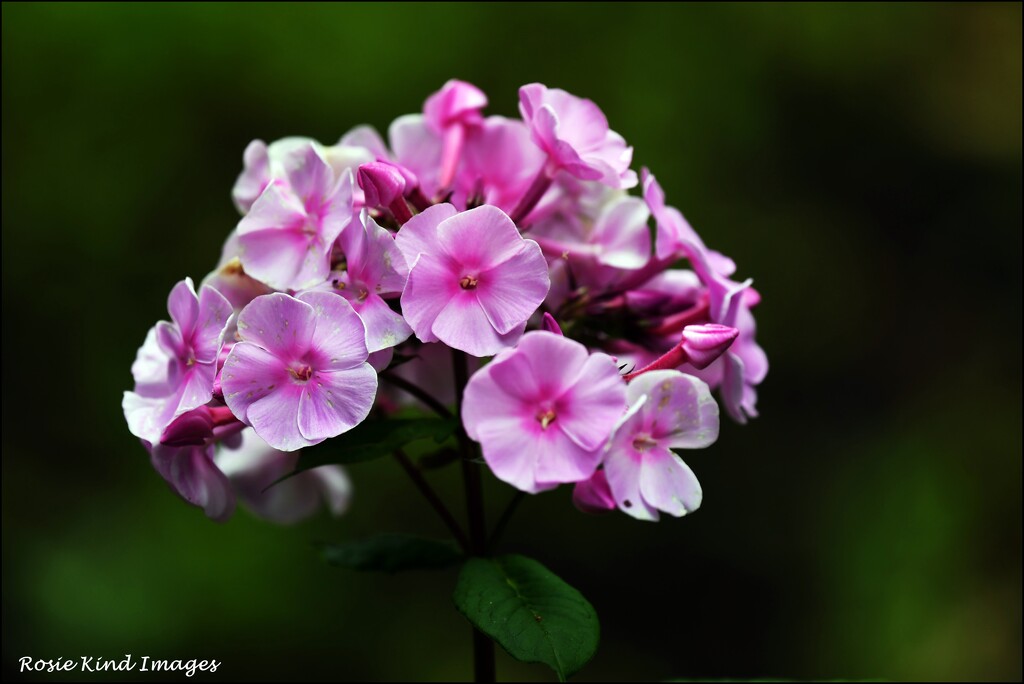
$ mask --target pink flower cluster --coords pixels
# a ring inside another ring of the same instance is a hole
[[[592,101],[536,83],[519,89],[519,119],[483,115],[489,99],[473,85],[453,79],[426,100],[422,113],[400,116],[389,127],[387,144],[372,127],[357,127],[329,146],[305,137],[250,143],[232,197],[243,217],[227,239],[220,261],[197,290],[189,278],[175,285],[168,300],[169,319],[151,328],[132,368],[135,386],[122,400],[129,429],[148,448],[154,467],[178,494],[219,521],[229,517],[238,498],[257,515],[281,522],[299,520],[323,502],[336,514],[346,507],[350,484],[339,466],[325,466],[265,488],[294,467],[300,449],[346,433],[374,412],[385,415],[408,396],[378,390],[378,375],[385,370],[448,404],[462,394],[461,424],[496,477],[528,493],[574,483],[574,503],[584,511],[620,510],[640,520],[683,515],[701,505],[701,484],[675,451],[713,444],[720,428],[717,398],[737,423],[756,416],[756,388],[768,372],[766,356],[756,342],[753,312],[761,298],[748,281],[734,281],[735,263],[706,246],[649,172],[631,170],[632,150]],[[454,386],[448,349],[484,360],[463,388]],[[627,193],[642,180],[639,196]]]

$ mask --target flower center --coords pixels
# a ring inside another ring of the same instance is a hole
[[[649,435],[643,433],[636,436],[633,441],[633,447],[636,451],[643,452],[657,445],[657,442]]]
[[[478,279],[474,276],[466,275],[461,278],[459,282],[460,287],[465,290],[471,290],[476,288],[478,284]]]
[[[300,365],[302,366],[293,367],[288,369],[289,372],[294,379],[300,382],[307,382],[313,374],[313,369],[307,365]]]
[[[557,416],[556,412],[552,409],[540,409],[536,415],[536,419],[541,425],[542,429],[546,430],[550,424],[556,420]]]

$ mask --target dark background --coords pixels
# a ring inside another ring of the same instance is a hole
[[[515,116],[518,85],[538,80],[596,100],[620,132],[711,246],[732,256],[765,298],[756,315],[772,368],[760,394],[761,418],[744,428],[727,422],[717,445],[687,457],[705,487],[705,504],[693,517],[645,525],[621,515],[586,517],[571,508],[568,488],[526,500],[504,548],[533,555],[583,591],[602,616],[602,645],[579,680],[688,677],[1021,678],[1021,5],[683,6],[632,3],[619,5],[3,5],[3,669],[22,657],[213,657],[223,662],[217,679],[439,679],[469,677],[469,629],[450,604],[455,571],[379,577],[324,566],[310,543],[387,531],[444,532],[393,462],[383,460],[350,467],[358,491],[350,514],[280,529],[240,513],[226,525],[214,524],[170,494],[127,429],[119,405],[134,354],[176,280],[209,272],[237,216],[229,196],[247,142],[303,133],[331,143],[356,123],[386,126],[454,76],[471,81],[490,94],[489,112]],[[500,677],[551,680],[552,672],[498,655]],[[489,477],[487,494],[492,522],[512,492]],[[462,500],[456,472],[433,477],[457,508]]]

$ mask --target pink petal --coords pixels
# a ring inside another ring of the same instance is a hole
[[[353,428],[364,420],[372,407],[377,387],[377,374],[370,365],[365,363],[354,368],[329,372],[316,372],[306,385],[298,405],[298,428],[303,438],[311,443],[316,443],[325,439],[337,436]]]
[[[232,191],[232,197],[237,208],[242,215],[248,212],[252,204],[264,189],[269,180],[269,162],[267,145],[261,140],[253,140],[246,148],[243,154],[244,169],[237,179]]]
[[[525,320],[521,326],[503,335],[498,333],[490,323],[473,291],[459,291],[444,307],[438,314],[431,327],[431,331],[437,339],[450,346],[477,357],[491,356],[514,344],[525,327]]]
[[[601,263],[621,269],[638,269],[647,264],[651,256],[651,239],[647,224],[650,213],[645,203],[637,197],[626,197],[619,201],[609,204],[597,219],[591,240],[602,247],[597,258]]]
[[[371,293],[363,302],[353,305],[366,328],[366,346],[371,353],[396,346],[405,340],[412,334],[412,330],[402,315],[392,310],[380,296]]]
[[[593,450],[604,444],[613,426],[627,408],[626,397],[626,382],[622,379],[615,361],[604,353],[593,353],[588,357],[579,374],[577,382],[559,399],[557,409],[559,426],[574,442],[584,449]]]
[[[524,240],[520,251],[502,263],[480,274],[476,292],[478,300],[489,321],[499,334],[505,334],[526,321],[536,311],[547,295],[550,285],[547,263],[535,241]]]
[[[458,214],[440,223],[436,230],[439,248],[466,270],[465,274],[477,275],[503,263],[519,253],[524,242],[516,226],[506,214],[496,207],[487,204]],[[537,256],[542,258],[538,248]]]
[[[284,382],[249,405],[246,414],[249,423],[260,437],[276,449],[283,451],[291,451],[317,443],[322,440],[309,440],[302,435],[298,427],[298,418],[301,400],[306,388],[298,383]],[[229,407],[234,408],[229,402]]]
[[[421,341],[426,342],[433,342],[439,339],[433,331],[432,327],[437,317],[457,294],[464,293],[459,286],[458,281],[461,276],[456,274],[448,260],[424,253],[414,258],[406,287],[401,297],[401,307],[406,320]]]
[[[523,393],[522,388],[510,388],[500,378],[506,377],[521,378],[524,374],[515,371],[524,371],[527,376],[530,368],[519,367],[526,361],[522,355],[513,355],[503,359],[499,357],[473,374],[465,389],[461,418],[468,436],[475,441],[480,441],[479,428],[486,423],[494,421],[511,421],[515,424],[524,417],[528,419],[535,410],[532,396],[522,397],[522,394],[531,394],[530,389]],[[495,373],[500,367],[504,370],[498,372],[496,378]]]
[[[309,360],[317,370],[338,370],[352,368],[365,362],[368,354],[366,345],[365,328],[360,318],[346,299],[330,293],[311,291],[299,295],[298,301],[309,305],[313,311],[314,328],[306,346],[310,351]]]
[[[306,211],[319,208],[321,202],[333,189],[335,178],[332,170],[316,148],[319,146],[311,143],[288,154],[283,160],[283,164],[288,181],[292,190],[302,203]]]
[[[311,305],[282,293],[275,293],[255,298],[238,316],[238,334],[243,341],[252,342],[287,361],[296,360],[307,350],[312,341],[316,325],[314,310]]]
[[[395,242],[404,256],[407,265],[410,270],[420,254],[435,254],[441,250],[438,245],[437,228],[440,223],[456,215],[457,209],[449,203],[435,205],[416,215],[403,225],[395,237]]]
[[[219,355],[226,328],[233,311],[232,305],[223,295],[213,288],[208,286],[203,286],[200,291],[199,300],[198,320],[192,339],[192,345],[196,360],[201,363],[214,362]]]
[[[700,484],[691,469],[676,455],[666,449],[655,447],[645,453],[640,470],[640,491],[644,499],[649,505],[673,516],[679,517],[698,509],[702,500],[702,492]]]
[[[517,345],[516,353],[502,359],[495,359],[489,366],[496,382],[507,392],[525,402],[534,402],[545,399],[555,400],[571,389],[579,379],[588,360],[587,348],[574,340],[542,331],[535,331],[525,334]]]
[[[199,313],[199,302],[191,278],[187,278],[175,284],[168,298],[168,310],[172,319],[177,326],[183,340],[189,340],[195,328]]]
[[[395,160],[413,172],[418,178],[424,193],[429,197],[437,191],[442,148],[442,140],[438,135],[429,129],[422,115],[413,114],[402,116],[394,120],[389,128],[389,137]]]
[[[640,455],[631,450],[610,452],[605,456],[604,467],[609,487],[620,509],[628,515],[640,520],[657,521],[659,517],[658,511],[646,502],[641,493],[640,481],[641,473],[641,462]]]
[[[373,156],[379,159],[388,159],[390,156],[383,140],[377,131],[372,126],[364,125],[353,128],[340,139],[338,144],[343,146],[360,147],[367,149]]]
[[[577,482],[588,479],[593,475],[601,461],[602,455],[600,450],[583,448],[565,432],[564,427],[556,422],[546,430],[542,430],[536,442],[538,452],[537,465],[534,475],[538,483],[548,484]]]
[[[234,345],[225,362],[221,377],[221,383],[225,402],[239,420],[251,424],[248,414],[252,404],[290,384],[292,379],[285,362],[270,352],[253,343],[241,342]]]
[[[631,401],[645,395],[649,398],[643,411],[647,428],[655,440],[664,447],[679,448],[703,448],[717,441],[719,429],[719,409],[706,383],[696,377],[673,370],[657,370],[640,375],[629,384],[628,396]]]

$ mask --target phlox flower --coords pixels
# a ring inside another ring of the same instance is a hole
[[[646,373],[630,382],[626,391],[629,408],[616,424],[603,456],[603,469],[596,478],[579,486],[573,498],[584,511],[610,507],[610,502],[629,515],[640,520],[658,520],[660,512],[679,517],[697,509],[701,505],[702,491],[694,472],[671,449],[705,448],[717,439],[719,428],[719,411],[707,385],[696,377],[672,370],[659,370]]]
[[[225,361],[221,381],[225,403],[240,420],[254,428],[257,434],[273,447],[283,451],[293,451],[341,434],[364,420],[372,405],[377,385],[377,374],[368,363],[364,324],[345,298],[324,292],[306,292],[297,297],[276,293],[256,298],[238,315],[238,341]]]
[[[361,127],[349,132],[334,146],[325,146],[312,138],[296,136],[283,138],[268,145],[263,140],[253,140],[246,148],[243,154],[244,167],[232,189],[232,197],[240,213],[245,215],[255,201],[271,182],[288,187],[287,160],[289,156],[310,146],[314,147],[318,153],[332,168],[337,178],[347,169],[355,169],[358,165],[374,160],[378,148],[379,137],[370,127]]]
[[[629,169],[632,158],[632,147],[627,147],[623,138],[609,128],[608,122],[600,108],[590,100],[577,97],[561,89],[549,88],[537,82],[520,87],[519,106],[523,119],[530,128],[533,141],[548,155],[549,177],[553,177],[555,171],[562,170],[583,180],[595,180],[614,188],[630,188],[637,184],[637,174]]]
[[[298,290],[315,286],[325,280],[330,270],[331,255],[334,241],[354,216],[353,173],[347,169],[339,178],[315,146],[311,144],[288,153],[282,162],[287,183],[271,182],[264,190],[237,226],[241,262],[247,274],[278,290]]]
[[[580,343],[552,332],[536,331],[525,334],[515,349],[504,352],[472,376],[466,388],[462,414],[463,424],[469,437],[481,444],[484,458],[496,476],[523,491],[534,493],[556,487],[559,483],[579,482],[592,476],[600,461],[603,447],[612,427],[626,408],[626,386],[613,359],[602,352],[591,353]]]
[[[175,285],[167,299],[171,322],[161,321],[149,331],[132,367],[135,384],[134,391],[124,393],[122,405],[131,434],[153,443],[159,442],[163,430],[177,417],[212,400],[218,360],[233,311],[231,305],[219,292],[208,286],[201,287],[198,296],[189,277]]]
[[[527,321],[544,299],[549,287],[547,264],[537,244],[531,240],[524,240],[515,225],[500,209],[487,205],[459,213],[451,204],[441,204],[428,209],[405,224],[395,238],[410,269],[401,304],[404,316],[419,340],[427,342],[439,341],[475,356],[490,356],[515,343],[523,333]]]

